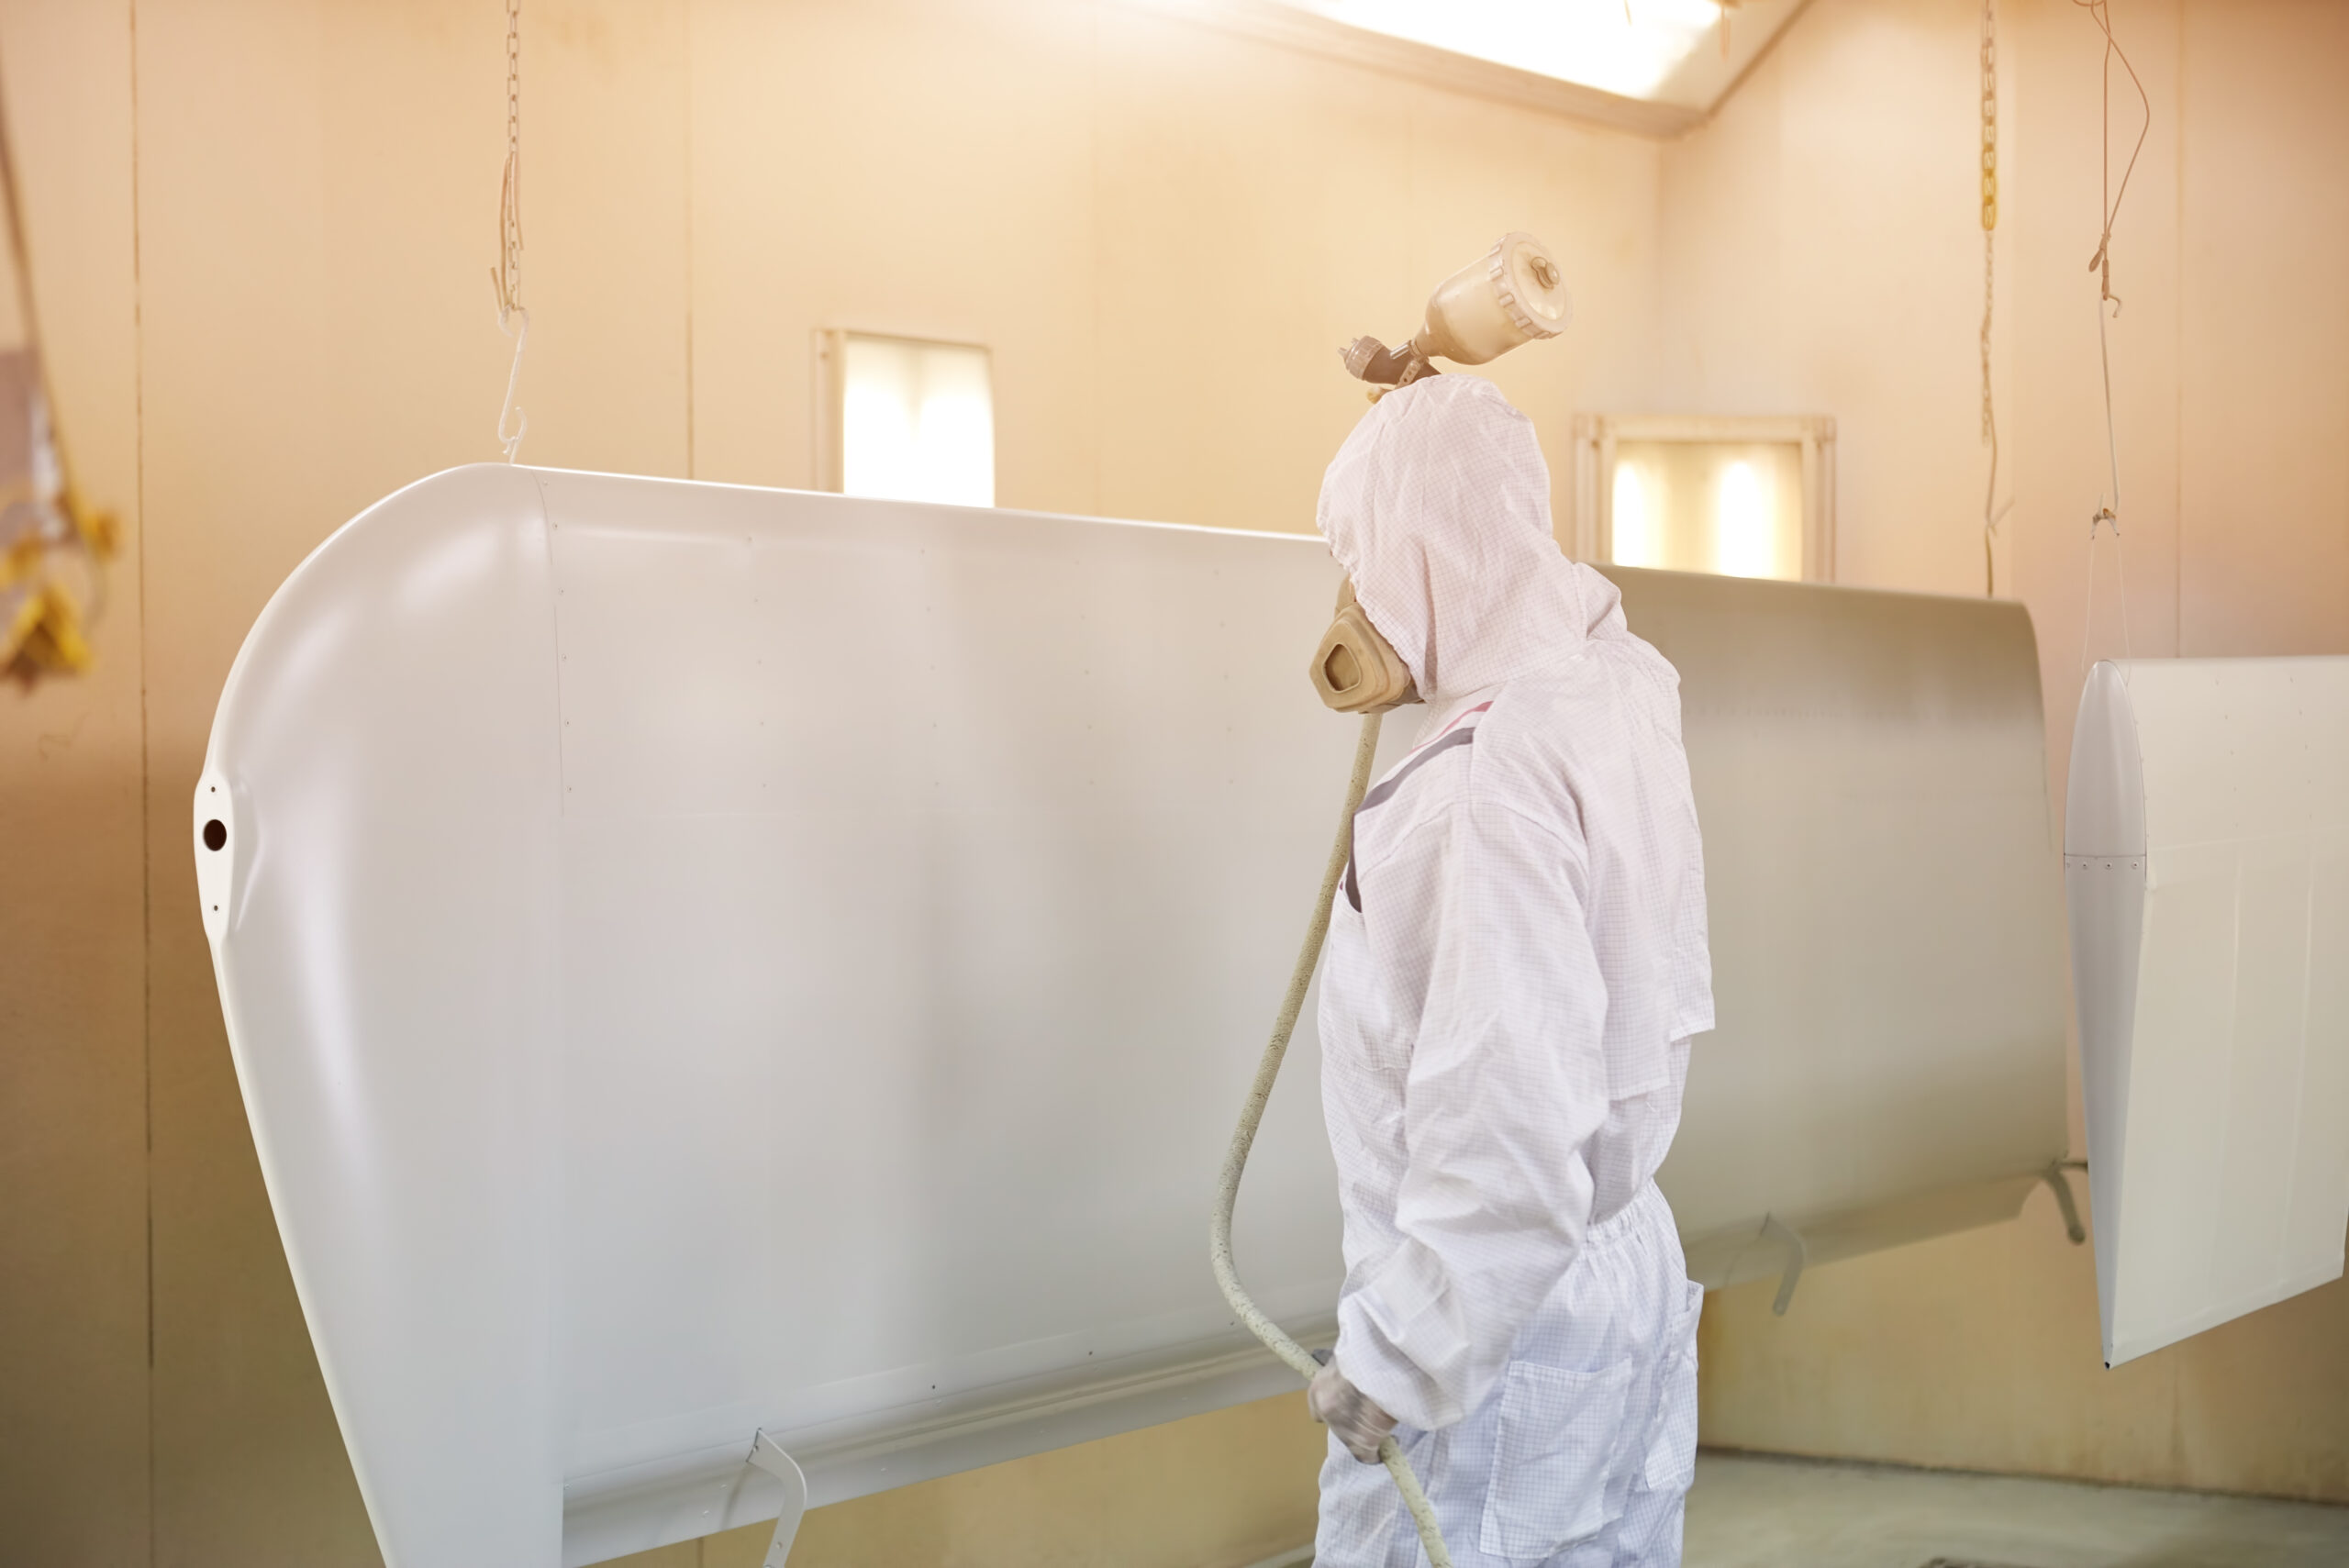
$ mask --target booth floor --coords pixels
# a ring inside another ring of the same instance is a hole
[[[1938,1562],[1942,1568],[2337,1568],[2349,1562],[2349,1507],[1883,1466],[1842,1464],[1742,1454],[1701,1453],[1687,1518],[1684,1568],[1924,1568]]]

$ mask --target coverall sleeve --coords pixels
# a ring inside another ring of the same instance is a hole
[[[1504,804],[1468,796],[1397,844],[1365,884],[1365,928],[1376,963],[1408,990],[1424,986],[1404,1093],[1406,1164],[1397,1208],[1397,1246],[1365,1267],[1341,1307],[1337,1362],[1350,1380],[1403,1422],[1425,1429],[1453,1425],[1479,1405],[1499,1379],[1518,1332],[1560,1279],[1583,1243],[1594,1195],[1585,1147],[1609,1114],[1609,1089],[1602,1040],[1608,997],[1586,922],[1586,858],[1578,828],[1553,828]]]

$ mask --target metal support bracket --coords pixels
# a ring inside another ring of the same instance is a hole
[[[1767,1215],[1761,1229],[1762,1237],[1776,1239],[1787,1249],[1787,1260],[1772,1307],[1773,1315],[1783,1317],[1787,1310],[1807,1261],[1807,1250],[1801,1236],[1774,1215]]]
[[[2042,1179],[2053,1189],[2069,1240],[2076,1246],[2087,1242],[2087,1233],[2079,1216],[2074,1194],[2065,1173],[2068,1170],[2087,1171],[2087,1162],[2058,1159],[2051,1162],[2042,1173]]]
[[[774,1538],[763,1561],[763,1568],[785,1568],[789,1551],[807,1507],[807,1489],[804,1474],[796,1462],[762,1429],[756,1433],[748,1462],[782,1482],[785,1495],[783,1510],[777,1518]]]

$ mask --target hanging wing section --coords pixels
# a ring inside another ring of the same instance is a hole
[[[1292,1388],[1295,1379],[1231,1322],[1204,1260],[1212,1177],[1290,962],[1341,798],[1354,726],[1321,708],[1301,672],[1337,578],[1319,540],[487,466],[427,479],[355,518],[286,581],[250,635],[221,700],[192,824],[220,994],[274,1212],[362,1489],[391,1565],[585,1563],[773,1516],[787,1501],[774,1468],[747,1464],[757,1432],[789,1453],[816,1505]],[[1236,1240],[1258,1297],[1300,1335],[1328,1331],[1342,1267],[1308,1013],[1252,1166]]]
[[[1677,1214],[1694,1277],[1711,1287],[1776,1275],[1783,1311],[1802,1267],[2009,1218],[2066,1151],[2060,882],[2048,802],[2037,655],[2028,614],[2015,604],[1610,567],[1633,631],[1655,644],[1680,672],[1684,733],[1704,840],[1718,1029],[1696,1042],[1680,1131],[1659,1178]]]
[[[2342,1275],[2349,1215],[2349,657],[2101,662],[2090,673],[2076,728],[2066,818],[2065,851],[2105,1360],[2114,1365]]]

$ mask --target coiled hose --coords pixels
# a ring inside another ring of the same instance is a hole
[[[1381,728],[1380,714],[1364,717],[1339,828],[1304,943],[1221,1167],[1210,1240],[1211,1260],[1219,1284],[1236,1315],[1273,1352],[1309,1383],[1320,1364],[1256,1306],[1239,1281],[1232,1255],[1231,1229],[1239,1186],[1247,1160],[1323,946],[1339,883],[1351,852],[1353,815],[1367,788]],[[1431,1503],[1392,1434],[1387,1435],[1377,1451],[1411,1515],[1431,1568],[1453,1568]]]

